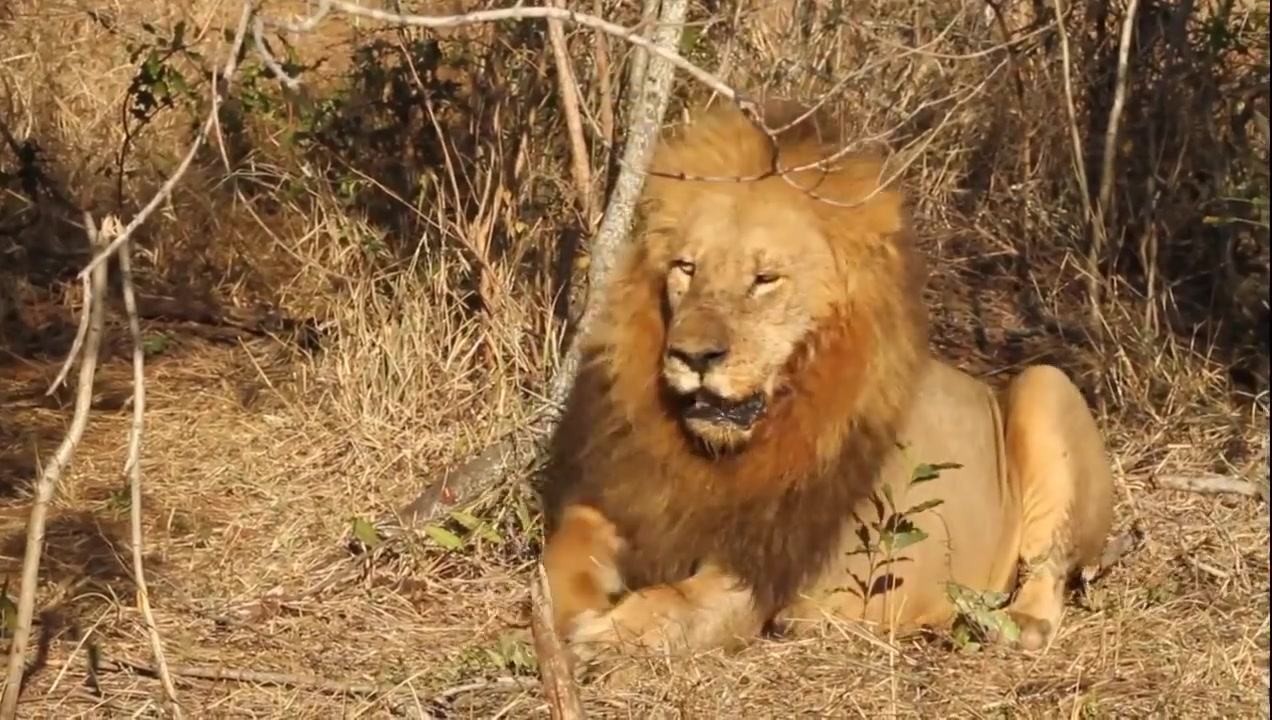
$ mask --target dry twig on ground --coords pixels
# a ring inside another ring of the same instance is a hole
[[[174,676],[191,679],[311,689],[333,695],[372,697],[406,696],[400,687],[393,685],[332,680],[304,674],[243,670],[213,666],[173,665],[168,670]],[[523,690],[535,687],[534,678],[500,677],[454,686],[433,694],[428,699],[433,702],[444,702],[465,694],[487,690]],[[154,677],[158,676],[158,669],[148,664],[125,659],[100,662],[100,669],[109,672],[129,672]]]
[[[1219,475],[1205,476],[1158,475],[1153,478],[1155,484],[1162,488],[1207,494],[1235,494],[1250,497],[1262,497],[1267,492],[1254,483],[1240,478]]]

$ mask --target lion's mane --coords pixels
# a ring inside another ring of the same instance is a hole
[[[667,326],[664,285],[667,268],[651,262],[651,242],[682,227],[695,199],[703,193],[737,193],[741,183],[700,181],[693,178],[755,177],[774,168],[774,142],[732,107],[699,112],[696,120],[659,144],[641,205],[643,223],[603,292],[597,315],[581,338],[581,366],[550,446],[541,488],[549,533],[565,506],[579,502],[598,509],[615,524],[627,544],[619,564],[629,589],[681,580],[709,560],[747,583],[761,612],[776,613],[825,567],[856,502],[869,493],[906,417],[927,350],[927,315],[920,295],[925,269],[915,249],[908,215],[899,192],[879,189],[883,162],[865,155],[840,156],[842,144],[825,120],[811,115],[776,136],[777,162],[787,169],[826,159],[822,167],[759,180],[768,196],[811,215],[833,248],[840,281],[834,292],[832,317],[814,330],[785,366],[784,392],[773,400],[749,444],[735,454],[708,455],[684,432],[659,380]],[[788,102],[765,106],[765,124],[771,129],[792,123],[804,109]],[[734,327],[735,332],[764,333],[764,327]]]

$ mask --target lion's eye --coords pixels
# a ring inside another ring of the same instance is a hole
[[[754,278],[754,286],[761,286],[770,285],[780,280],[780,276],[774,273],[757,273]]]
[[[685,260],[677,260],[672,263],[672,267],[677,270],[688,276],[693,276],[695,269],[695,265],[693,262]]]

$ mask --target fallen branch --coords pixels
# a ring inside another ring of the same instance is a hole
[[[531,583],[530,592],[532,607],[532,631],[543,690],[553,720],[581,720],[586,717],[574,683],[570,659],[563,647],[555,625],[552,598],[543,567],[540,563]]]
[[[64,470],[69,466],[87,425],[104,323],[107,268],[103,265],[98,267],[84,284],[83,313],[88,316],[80,363],[76,400],[70,426],[53,458],[36,481],[33,503],[28,523],[16,620],[13,629],[3,697],[0,701],[0,718],[7,720],[15,718],[25,670],[25,652],[31,633],[48,510]],[[92,216],[85,212],[84,220],[90,241],[95,242],[99,239]]]
[[[1247,480],[1235,477],[1214,475],[1208,476],[1156,475],[1152,481],[1160,488],[1207,494],[1234,494],[1250,497],[1263,497],[1266,502],[1267,489]]]

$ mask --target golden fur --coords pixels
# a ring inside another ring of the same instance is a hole
[[[849,570],[863,510],[878,506],[876,488],[897,482],[898,444],[918,432],[920,447],[941,445],[913,411],[922,397],[971,424],[956,453],[982,442],[971,469],[994,512],[964,520],[995,531],[929,531],[944,540],[986,548],[958,548],[946,571],[925,560],[905,579],[920,604],[892,618],[905,625],[945,622],[951,613],[926,587],[947,576],[995,587],[1016,582],[1014,561],[1029,540],[1058,564],[1018,615],[1048,639],[1055,631],[1054,580],[1101,548],[1109,514],[1100,510],[1072,533],[1072,498],[1094,493],[1097,508],[1109,505],[1100,473],[1108,473],[1092,419],[1067,379],[1043,371],[1026,396],[1046,399],[1040,416],[1061,442],[1014,458],[994,450],[1023,432],[1022,448],[1036,439],[1031,427],[1003,429],[1001,410],[982,385],[928,358],[926,312],[920,299],[924,272],[900,193],[880,187],[883,163],[865,155],[834,156],[841,144],[824,120],[812,115],[777,136],[777,161],[784,169],[822,162],[821,167],[739,183],[700,178],[765,176],[774,166],[773,144],[740,113],[729,108],[699,112],[691,126],[658,147],[651,174],[642,203],[643,226],[619,265],[582,346],[581,367],[552,443],[542,489],[548,534],[544,560],[561,630],[575,644],[629,640],[645,646],[709,648],[752,636],[770,621],[807,619],[819,612],[878,614],[872,591],[848,602],[836,582]],[[1034,461],[1073,448],[1095,485],[1079,487],[1062,464],[1036,484],[1050,494],[1030,522],[1028,478],[1039,474]],[[765,106],[766,126],[790,125],[804,110],[788,102]],[[1053,478],[1068,485],[1052,493]],[[965,554],[983,551],[984,562]]]

